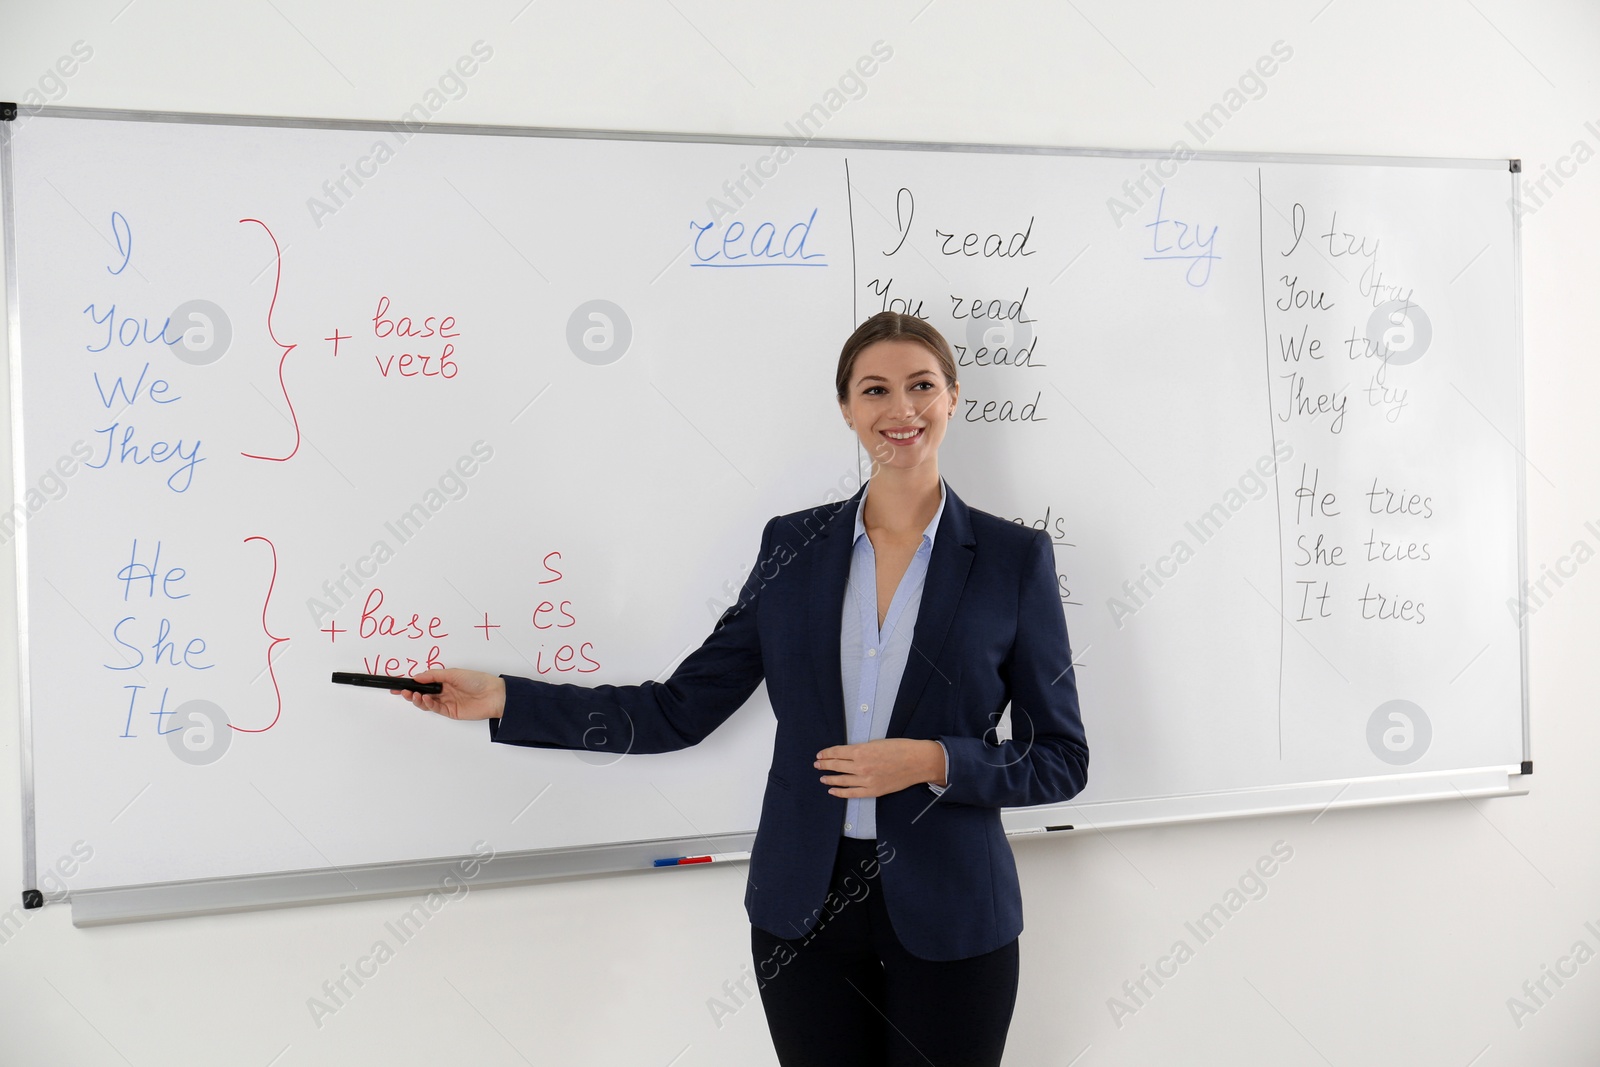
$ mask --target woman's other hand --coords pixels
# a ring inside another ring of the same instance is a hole
[[[826,772],[820,779],[831,795],[844,798],[877,797],[927,782],[944,786],[945,760],[943,747],[937,741],[902,738],[885,738],[854,745],[833,746],[820,751],[813,767]]]
[[[439,694],[427,694],[401,690],[390,690],[421,708],[458,720],[481,720],[500,717],[505,707],[506,690],[504,681],[500,676],[464,669],[435,669],[412,675],[413,680],[422,683],[440,683],[444,686]]]

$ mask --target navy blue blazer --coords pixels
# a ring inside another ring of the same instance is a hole
[[[941,796],[920,785],[876,799],[881,888],[896,935],[911,954],[930,960],[955,960],[994,950],[1017,936],[1023,926],[1020,887],[1000,808],[1064,802],[1084,789],[1088,755],[1049,536],[965,505],[947,485],[947,500],[934,543],[907,666],[891,714],[887,736],[942,740],[949,754],[949,786]],[[840,631],[858,493],[851,499],[773,518],[764,528],[759,555],[736,603],[726,610],[707,639],[664,682],[590,687],[507,676],[504,717],[489,721],[492,741],[531,746],[649,754],[694,746],[735,712],[764,678],[777,723],[775,745],[751,859],[745,901],[750,923],[781,938],[803,938],[825,912],[831,876],[847,800],[829,795],[813,762],[821,749],[847,743],[840,664]],[[1000,743],[993,730],[1010,701],[1013,739]]]

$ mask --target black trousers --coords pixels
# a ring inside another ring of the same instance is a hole
[[[1016,999],[1019,969],[1017,940],[984,955],[953,961],[931,961],[912,956],[895,937],[883,899],[878,874],[880,860],[875,841],[841,837],[824,915],[810,935],[789,940],[752,926],[752,952],[763,1006],[780,1063],[785,1067],[992,1067],[999,1065]]]

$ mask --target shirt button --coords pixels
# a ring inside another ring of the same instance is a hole
[[[853,829],[853,825],[847,822],[843,828],[847,831]]]
[[[869,705],[865,704],[861,704],[859,710],[864,713],[869,711]]]
[[[869,657],[874,657],[876,654],[876,650],[872,648],[868,648],[866,654]]]

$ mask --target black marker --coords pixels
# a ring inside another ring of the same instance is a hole
[[[332,682],[338,684],[414,692],[426,694],[438,694],[442,692],[442,683],[420,683],[406,677],[344,672],[332,672]]]

